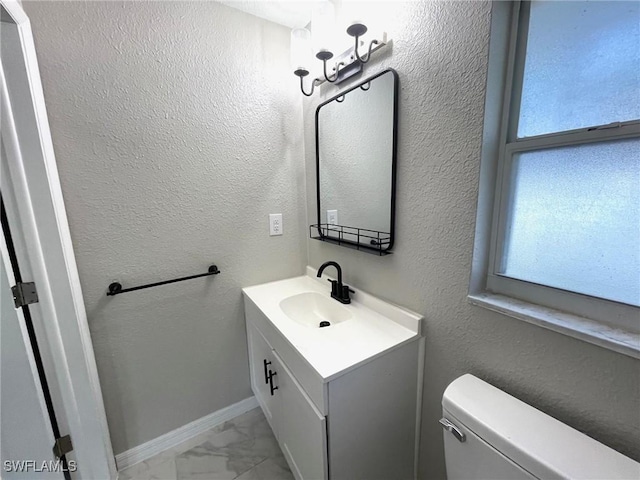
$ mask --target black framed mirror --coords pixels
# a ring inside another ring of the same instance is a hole
[[[398,76],[394,69],[387,69],[342,92],[318,106],[316,113],[317,224],[311,225],[310,234],[312,238],[382,255],[390,253],[394,243],[396,162],[397,158]]]

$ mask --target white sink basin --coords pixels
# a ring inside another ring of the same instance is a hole
[[[383,301],[357,289],[350,304],[344,305],[330,297],[330,285],[326,282],[327,278],[317,279],[317,270],[307,267],[306,275],[249,287],[243,288],[247,318],[254,318],[257,327],[263,322],[267,323],[262,334],[274,327],[274,337],[267,339],[289,365],[301,357],[325,383],[393,348],[421,337],[422,316]],[[319,328],[320,321],[331,322],[331,327]]]
[[[331,326],[350,320],[354,316],[351,312],[334,299],[327,297],[315,292],[305,292],[285,298],[280,303],[280,307],[285,314],[292,320],[302,325],[312,328],[319,328],[321,322],[329,322]]]

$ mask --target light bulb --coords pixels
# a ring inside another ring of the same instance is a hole
[[[291,59],[291,67],[294,71],[299,70],[310,70],[310,65],[312,57],[311,44],[311,32],[305,28],[296,28],[291,31],[291,43],[290,47]]]
[[[311,24],[313,33],[313,49],[315,53],[324,52],[333,52],[334,48],[335,34],[335,9],[333,4],[329,1],[323,1],[314,8],[312,12],[312,20]]]
[[[364,6],[362,2],[344,1],[341,6],[341,14],[340,16],[342,20],[341,24],[341,28],[344,27],[345,29],[350,26],[357,23],[365,23],[363,16],[363,12],[366,7]]]
[[[356,33],[360,36],[367,34],[375,34],[380,32],[386,18],[388,18],[390,12],[381,7],[385,7],[379,2],[374,2],[364,3],[360,1],[355,1],[347,0],[342,3],[340,16],[341,20],[341,35],[346,31],[352,36]]]

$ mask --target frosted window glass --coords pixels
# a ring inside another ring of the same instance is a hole
[[[531,6],[518,130],[519,138],[617,122],[640,119],[640,2],[615,1],[601,2],[573,2],[533,1]]]
[[[557,148],[517,154],[513,158],[513,190],[509,226],[505,239],[502,274],[514,278],[634,305],[640,304],[640,139]]]

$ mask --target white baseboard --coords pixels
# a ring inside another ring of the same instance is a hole
[[[196,436],[210,429],[257,407],[258,403],[255,397],[250,397],[196,420],[174,430],[119,454],[115,456],[118,471],[141,462]]]

